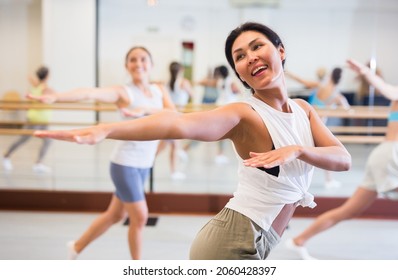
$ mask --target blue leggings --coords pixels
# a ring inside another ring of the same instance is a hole
[[[149,175],[150,168],[137,168],[116,164],[111,162],[110,166],[110,170],[111,178],[116,188],[116,195],[121,201],[126,202],[135,202],[145,200],[145,190],[144,192],[145,183]]]

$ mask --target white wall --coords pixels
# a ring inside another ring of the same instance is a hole
[[[294,6],[295,0],[285,1],[286,7],[273,13],[272,24],[281,34],[285,40],[288,54],[287,68],[294,72],[305,73],[311,77],[318,66],[325,66],[329,68],[344,65],[346,59],[351,57],[363,62],[368,61],[372,55],[376,54],[379,65],[387,81],[398,84],[398,77],[394,75],[396,59],[392,57],[392,45],[398,44],[398,36],[396,36],[395,26],[398,26],[398,1],[384,0],[377,1],[369,0],[363,0],[313,1],[318,3],[311,7],[306,5],[309,1],[300,1],[301,6]],[[347,69],[343,75],[343,89],[348,90],[355,89],[357,85],[353,84],[353,73]]]
[[[95,86],[95,0],[42,0],[43,30],[43,62],[51,68],[51,78],[49,81],[52,87],[58,91],[63,91],[79,87],[91,87]],[[95,114],[91,112],[76,111],[72,112],[54,111],[53,116],[53,121],[58,121],[73,118],[82,122],[95,120]]]
[[[50,86],[57,90],[62,91],[78,87],[95,85],[95,0],[22,0],[14,1],[0,0],[0,38],[5,38],[0,45],[0,96],[10,90],[17,90],[23,98],[29,87],[27,76],[33,74],[40,65],[45,64],[50,68]],[[54,111],[53,121],[64,120],[72,117],[81,121],[92,121],[95,117],[94,112],[70,112]]]
[[[153,75],[154,79],[167,79],[167,66],[169,62],[182,56],[181,42],[185,40],[195,41],[194,80],[202,79],[206,74],[208,68],[226,62],[224,54],[224,41],[230,31],[242,21],[259,21],[272,27],[282,37],[288,54],[286,68],[304,77],[315,78],[315,70],[321,66],[329,68],[344,65],[347,58],[352,57],[364,62],[368,60],[373,53],[377,54],[378,63],[385,77],[389,82],[398,84],[398,77],[394,74],[396,61],[393,48],[398,42],[394,27],[398,25],[398,1],[388,0],[338,0],[334,1],[320,0],[307,0],[303,1],[289,0],[281,0],[278,8],[248,7],[239,9],[230,7],[228,0],[217,0],[187,1],[181,0],[165,1],[159,0],[157,7],[149,7],[142,1],[118,0],[101,0],[101,36],[100,40],[101,52],[101,83],[108,84],[115,82],[123,82],[127,77],[124,72],[123,65],[124,55],[129,47],[136,44],[145,45],[152,51],[156,65]],[[348,70],[343,74],[342,90],[355,90],[356,86],[353,73]],[[188,17],[194,25],[191,30],[184,29],[183,23]],[[288,80],[289,87],[299,87],[300,86]]]
[[[152,79],[166,81],[169,75],[168,70],[169,63],[173,60],[182,61],[182,41],[188,41],[195,42],[193,80],[196,81],[207,76],[208,69],[226,63],[224,56],[224,44],[225,36],[231,29],[239,23],[239,15],[237,10],[228,9],[228,1],[160,1],[157,7],[148,7],[144,1],[136,1],[120,0],[116,1],[102,0],[100,6],[100,66],[101,71],[100,75],[101,85],[106,85],[125,82],[128,77],[124,68],[124,60],[126,52],[134,45],[142,45],[148,48],[152,54],[155,65]]]
[[[133,45],[145,45],[152,51],[156,67],[152,79],[167,80],[167,63],[182,56],[181,41],[191,41],[195,42],[194,67],[194,81],[203,78],[210,67],[226,62],[224,55],[224,41],[229,31],[243,21],[252,20],[263,22],[276,30],[284,41],[288,55],[286,68],[304,77],[314,78],[314,72],[319,66],[332,67],[344,64],[345,58],[352,57],[366,62],[374,52],[386,80],[398,85],[398,77],[395,73],[395,65],[397,61],[394,48],[398,43],[395,29],[398,24],[398,0],[301,0],[281,0],[278,8],[251,7],[238,9],[229,6],[229,0],[205,0],[197,1],[175,0],[159,0],[156,7],[148,7],[145,0],[100,0],[100,85],[106,85],[125,82],[128,77],[124,69],[124,57],[128,49]],[[26,76],[41,63],[49,64],[52,71],[51,85],[58,90],[65,90],[80,86],[93,86],[95,81],[94,57],[95,0],[42,0],[42,20],[32,20],[37,10],[32,6],[40,4],[40,0],[20,0],[16,1],[0,0],[0,38],[5,38],[0,45],[0,95],[7,89],[16,89],[24,93],[27,87]],[[355,89],[352,73],[347,70],[344,74],[343,86],[345,90]],[[289,86],[294,87],[298,86],[290,81]]]
[[[21,0],[12,2],[4,0],[0,0],[0,36],[1,40],[0,49],[0,98],[6,91],[16,91],[20,93],[21,97],[27,90],[29,86],[27,76],[35,70],[42,60],[41,51],[42,47],[41,42],[41,16],[40,12],[39,1]]]

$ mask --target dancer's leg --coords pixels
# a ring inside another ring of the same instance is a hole
[[[42,163],[45,156],[52,141],[51,140],[51,139],[46,138],[42,138],[43,142],[41,147],[39,151],[38,159],[37,159],[36,163]]]
[[[373,191],[363,188],[359,187],[353,195],[341,206],[326,212],[317,217],[315,221],[305,230],[299,235],[293,239],[294,243],[298,246],[302,246],[311,238],[315,235],[330,228],[340,222],[344,220],[350,219],[355,217],[359,215],[371,205],[377,197],[377,192]]]
[[[22,135],[14,142],[4,154],[4,158],[8,158],[12,155],[14,151],[22,145],[28,140],[32,137],[29,135]]]
[[[92,223],[89,227],[83,234],[75,243],[74,249],[79,254],[84,248],[101,235],[105,232],[114,224],[120,221],[125,215],[125,211],[123,207],[123,203],[114,195],[113,195],[110,203],[107,210],[98,216]]]
[[[148,209],[147,204],[145,200],[141,201],[128,203],[124,203],[125,208],[127,211],[129,217],[129,221],[128,238],[130,251],[132,259],[137,260],[141,259],[142,247],[142,235],[143,231],[148,219]]]

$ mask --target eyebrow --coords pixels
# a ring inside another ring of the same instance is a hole
[[[250,41],[248,45],[249,47],[253,45],[256,41],[260,39],[261,38],[257,38],[253,39],[252,41]],[[233,53],[234,53],[238,52],[242,50],[242,48],[239,48],[233,51]]]

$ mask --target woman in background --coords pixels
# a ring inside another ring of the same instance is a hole
[[[340,91],[338,86],[340,82],[342,73],[342,69],[336,66],[332,71],[327,80],[322,82],[320,81],[308,81],[298,77],[298,75],[290,74],[287,76],[301,83],[305,86],[314,90],[310,96],[308,101],[312,105],[319,108],[332,108],[341,107],[347,110],[350,110],[350,105],[344,95]],[[325,188],[329,189],[341,187],[341,182],[337,180],[333,179],[332,173],[325,169]],[[324,116],[323,120],[326,125],[328,120],[328,119]]]
[[[354,194],[342,205],[334,209],[328,211],[319,216],[306,230],[292,239],[287,240],[286,244],[288,248],[298,253],[299,257],[303,259],[314,259],[304,247],[308,240],[320,233],[332,227],[342,221],[354,218],[358,216],[366,210],[376,199],[380,195],[390,199],[398,200],[398,86],[389,85],[379,76],[371,71],[369,67],[351,59],[348,62],[348,66],[354,71],[365,79],[387,98],[391,100],[391,104],[385,141],[375,147],[369,156],[365,169],[365,174],[362,182],[358,187]]]
[[[43,96],[52,92],[48,85],[49,73],[49,68],[42,66],[36,70],[35,77],[29,75],[29,81],[32,87],[29,95],[38,97]],[[24,126],[24,129],[37,130],[47,129],[49,121],[51,117],[51,111],[43,109],[28,109],[27,114],[27,118],[28,124]],[[7,171],[11,171],[13,167],[10,157],[17,149],[28,141],[31,137],[31,135],[21,135],[6,151],[3,156],[3,168]],[[43,164],[43,161],[48,151],[51,142],[50,139],[43,139],[43,142],[39,151],[35,164],[33,166],[33,171],[39,173],[47,173],[51,172],[51,168]]]
[[[84,233],[77,239],[68,243],[68,259],[76,259],[81,252],[93,241],[104,233],[114,224],[125,218],[126,212],[129,219],[128,240],[131,257],[136,260],[141,258],[142,252],[142,233],[148,218],[148,209],[145,197],[144,188],[148,178],[150,170],[153,165],[159,141],[119,141],[111,155],[110,174],[116,188],[107,210],[97,217]],[[125,58],[125,67],[132,80],[126,85],[98,88],[82,88],[63,93],[54,93],[43,97],[29,96],[44,103],[65,102],[75,102],[85,100],[94,100],[107,103],[114,103],[119,107],[125,118],[139,119],[166,109],[176,110],[166,89],[157,84],[150,83],[150,76],[153,66],[152,57],[149,51],[140,45],[130,49]]]
[[[216,86],[218,90],[219,95],[216,101],[216,105],[220,106],[236,102],[239,100],[239,96],[241,93],[240,89],[233,79],[229,74],[228,68],[224,65],[219,65],[221,66],[216,67],[216,74],[217,82]],[[225,164],[229,162],[228,158],[225,154],[226,145],[226,141],[222,140],[217,143],[218,147],[217,154],[214,160],[216,164]]]
[[[192,86],[189,80],[184,77],[184,69],[183,65],[177,62],[173,62],[169,64],[170,79],[167,85],[170,93],[170,96],[175,106],[180,109],[185,107],[193,97],[193,91]],[[172,139],[174,140],[164,140],[160,141],[158,149],[158,154],[165,149],[167,144],[171,145],[170,146],[170,153],[169,157],[170,163],[171,178],[174,180],[181,180],[185,179],[186,175],[182,172],[177,170],[177,160],[179,155],[183,159],[187,158],[186,152],[180,148],[180,141]]]

